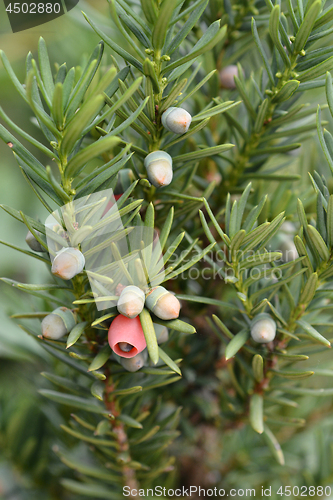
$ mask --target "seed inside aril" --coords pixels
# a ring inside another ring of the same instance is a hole
[[[118,345],[121,351],[125,352],[129,352],[133,349],[133,345],[130,344],[126,342],[119,342]]]

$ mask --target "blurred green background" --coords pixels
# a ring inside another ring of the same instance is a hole
[[[59,426],[60,416],[56,414],[50,415],[36,391],[41,384],[41,373],[51,361],[37,343],[18,327],[9,317],[13,312],[35,310],[29,295],[17,291],[0,282],[0,500],[49,500],[58,498],[56,490],[53,497],[46,497],[43,491],[34,490],[31,477],[22,472],[37,464],[26,462],[24,453],[31,456],[18,445],[20,433],[28,431],[34,432],[33,425],[39,426],[43,441],[35,454],[44,460],[46,468],[54,455],[50,447],[57,439],[54,429]],[[90,53],[99,40],[98,36],[91,30],[81,14],[82,9],[111,36],[107,0],[80,0],[79,4],[69,13],[44,25],[13,34],[5,10],[4,3],[0,1],[0,47],[6,54],[20,81],[24,82],[26,54],[30,51],[36,56],[38,40],[41,35],[48,45],[51,62],[66,63],[68,67],[79,64],[83,56]],[[286,445],[286,454],[290,476],[305,469],[314,475],[306,478],[309,484],[320,483],[321,477],[326,478],[333,472],[330,468],[330,460],[333,455],[331,400],[320,408],[321,415],[316,415],[316,399],[303,398],[304,414],[314,412],[309,427]],[[223,458],[230,485],[235,487],[239,478],[234,471],[240,471],[245,485],[249,487],[259,481],[272,481],[281,474],[281,470],[274,466],[261,447],[248,446],[247,431],[225,435]],[[10,148],[0,141],[0,203],[5,204],[43,221],[47,213],[23,177]],[[0,275],[23,282],[42,283],[49,274],[44,265],[5,246],[0,245]],[[43,142],[42,136],[31,122],[32,112],[10,83],[4,68],[0,65],[0,105],[13,121]],[[26,227],[1,210],[0,215],[1,239],[28,250],[25,240]],[[314,168],[328,170],[322,153],[312,146],[317,140],[316,136],[302,146],[299,159],[300,171],[305,172]],[[221,465],[220,428],[205,445],[211,470],[219,470]],[[325,103],[325,95],[322,88],[303,98],[307,103],[310,99],[314,103]],[[184,438],[179,447],[182,454],[190,456],[196,451],[190,447],[183,449],[184,442],[191,441],[182,428]],[[11,418],[19,406],[21,420]],[[45,481],[48,477],[42,474],[37,480]],[[246,69],[253,61],[243,61]],[[200,448],[200,469],[206,472],[202,467],[202,457]],[[198,434],[204,434],[204,428],[197,428]],[[328,353],[326,362],[330,361],[332,353]],[[309,182],[306,176],[303,180],[305,186]],[[249,463],[248,450],[253,454]],[[317,422],[325,415],[323,424]],[[47,425],[55,424],[53,431]],[[289,438],[286,429],[285,442]],[[201,393],[197,400],[203,400]],[[233,450],[239,450],[234,457]],[[262,465],[261,477],[258,471]],[[39,155],[41,162],[46,159]],[[274,190],[274,185],[266,188]],[[186,463],[181,466],[186,471]],[[29,438],[26,442],[29,449]],[[48,448],[44,449],[44,442]]]
[[[41,440],[35,448],[44,461],[45,467],[55,454],[50,450],[54,440],[48,440],[49,430],[51,436],[51,419],[59,427],[58,415],[45,415],[46,409],[37,392],[37,386],[42,383],[40,373],[51,361],[44,350],[8,317],[15,312],[28,310],[33,304],[28,294],[21,294],[4,283],[0,284],[0,485],[0,498],[11,500],[49,500],[43,490],[35,490],[32,480],[26,474],[30,467],[35,466],[36,472],[34,479],[41,483],[47,481],[47,474],[42,473],[43,464],[31,463],[31,447],[34,443],[29,438],[29,432],[40,435]],[[47,43],[52,63],[62,63],[66,61],[68,67],[79,64],[83,56],[90,53],[99,40],[84,19],[81,10],[86,12],[102,25],[108,25],[108,6],[105,0],[81,0],[77,6],[66,15],[40,26],[13,34],[6,14],[4,2],[0,2],[0,47],[5,53],[22,83],[25,77],[25,58],[30,50],[36,57],[39,36],[43,37]],[[42,220],[46,217],[46,211],[26,182],[10,149],[1,141],[0,146],[0,202]],[[40,262],[1,244],[0,251],[0,275],[23,282],[42,283],[48,274],[46,267]],[[31,111],[12,86],[2,65],[0,65],[0,105],[13,121],[43,142],[45,142],[38,130],[31,122]],[[1,240],[29,249],[25,242],[26,227],[1,210],[0,217]],[[20,440],[27,445],[25,451],[20,444]],[[53,498],[60,498],[55,490]],[[46,159],[38,155],[41,162]],[[41,451],[45,444],[48,449]]]

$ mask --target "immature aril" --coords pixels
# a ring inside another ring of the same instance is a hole
[[[148,179],[151,184],[156,187],[161,187],[169,185],[171,183],[173,176],[172,164],[172,160],[171,156],[167,153],[163,151],[154,151],[146,156],[144,163],[147,173]]]
[[[168,328],[166,326],[160,325],[156,323],[153,323],[157,340],[158,344],[161,344],[167,342],[169,338]]]
[[[146,296],[146,301],[145,303],[148,309],[149,309],[158,317],[163,320],[169,320],[178,318],[180,309],[180,304],[177,298],[171,293],[161,286],[152,289]]]
[[[42,332],[43,337],[50,339],[55,340],[59,339],[71,331],[74,327],[76,323],[74,314],[71,310],[65,307],[59,307],[52,312],[43,319],[41,324]]]
[[[54,259],[51,270],[53,274],[65,280],[69,280],[78,274],[83,270],[85,263],[85,259],[83,254],[77,248],[67,247],[69,248],[64,248],[57,253]]]
[[[28,232],[25,239],[26,242],[31,249],[32,250],[36,252],[44,252],[46,251],[35,237],[29,230]],[[38,236],[41,236],[41,233],[37,231],[36,232]]]
[[[236,87],[234,77],[239,75],[238,74],[238,69],[236,65],[230,65],[223,68],[220,72],[220,78],[221,86],[227,89],[235,89]]]
[[[148,356],[146,348],[145,350],[139,353],[133,357],[131,358],[122,358],[120,359],[120,363],[127,371],[131,372],[135,372],[142,368],[147,360]]]
[[[140,314],[143,309],[145,301],[145,296],[143,291],[139,288],[133,285],[131,285],[124,288],[121,293],[117,304],[117,308],[119,313],[129,318],[134,318]]]
[[[146,346],[146,342],[140,320],[138,316],[134,318],[128,318],[120,314],[112,322],[108,334],[108,341],[111,348],[118,355],[125,358],[132,358],[144,350]]]
[[[251,323],[251,334],[252,338],[255,342],[262,343],[268,343],[273,341],[276,335],[276,324],[270,315],[265,313],[261,313],[254,317]]]
[[[185,109],[176,107],[169,107],[162,115],[162,125],[169,131],[179,135],[183,134],[187,132],[190,126],[192,119],[191,115]]]

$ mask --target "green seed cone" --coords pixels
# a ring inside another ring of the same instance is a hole
[[[140,314],[144,306],[145,300],[145,296],[143,291],[139,288],[135,286],[132,285],[125,287],[122,291],[117,304],[117,308],[120,314],[129,318],[134,318]]]
[[[251,335],[254,341],[261,343],[268,343],[274,340],[276,333],[276,323],[270,315],[266,313],[261,313],[255,317],[252,321],[251,326]]]
[[[163,287],[159,286],[150,291],[146,296],[146,302],[145,300],[146,307],[154,313],[158,317],[163,320],[169,320],[178,318],[180,309],[180,304],[177,298]]]
[[[55,340],[59,339],[71,331],[74,327],[76,323],[75,317],[72,311],[64,307],[59,307],[50,314],[43,319],[41,327],[42,327],[42,335],[47,338]]]

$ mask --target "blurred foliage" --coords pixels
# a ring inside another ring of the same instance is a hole
[[[198,115],[228,101],[242,101],[241,105],[210,118],[209,126],[183,144],[171,144],[172,157],[227,143],[235,144],[235,148],[181,167],[188,176],[183,183],[179,174],[177,189],[155,192],[143,184],[136,193],[155,204],[157,226],[162,229],[167,213],[165,207],[170,198],[174,204],[176,216],[172,234],[184,228],[186,245],[200,236],[205,246],[216,240],[224,252],[231,250],[225,261],[229,267],[237,264],[232,255],[236,236],[251,239],[250,226],[246,235],[240,234],[242,218],[235,220],[236,208],[242,206],[246,216],[267,195],[267,200],[254,222],[263,227],[268,221],[273,224],[263,240],[255,242],[273,252],[281,243],[274,229],[282,224],[281,211],[294,225],[291,241],[296,233],[306,247],[306,256],[318,274],[330,271],[331,247],[328,205],[333,186],[329,165],[333,162],[331,137],[321,126],[333,131],[332,118],[326,106],[325,85],[330,105],[331,81],[325,78],[326,70],[304,80],[286,100],[278,93],[286,83],[315,66],[308,53],[299,58],[293,75],[289,66],[295,54],[284,49],[287,34],[297,31],[302,3],[306,14],[314,2],[297,2],[296,19],[290,20],[290,2],[282,5],[284,14],[276,20],[283,44],[276,38],[270,2],[235,2],[211,0],[199,22],[168,64],[187,54],[209,25],[218,19],[228,23],[226,36],[190,69],[184,68],[184,74],[194,85],[214,71],[239,62],[237,88],[228,90],[221,85],[218,71],[186,104],[193,115]],[[164,403],[154,409],[150,398],[145,396],[141,404],[152,412],[147,428],[182,406],[180,425],[181,436],[171,445],[171,453],[177,457],[177,467],[168,461],[160,481],[171,486],[175,484],[230,488],[271,487],[276,492],[281,485],[333,485],[332,446],[332,397],[322,398],[319,392],[310,393],[307,382],[298,382],[293,393],[289,381],[265,403],[265,421],[273,429],[266,432],[266,442],[248,426],[248,400],[244,393],[251,395],[253,374],[251,364],[253,353],[270,360],[270,351],[247,346],[228,362],[228,343],[235,333],[248,328],[252,316],[266,308],[280,325],[280,335],[300,333],[303,348],[295,347],[296,339],[290,341],[291,351],[303,354],[302,367],[304,377],[313,370],[317,375],[311,385],[311,390],[331,389],[332,365],[331,354],[324,347],[307,342],[310,329],[299,332],[292,320],[291,298],[299,299],[308,281],[298,276],[302,269],[311,274],[303,262],[281,264],[288,279],[267,306],[265,288],[275,282],[248,283],[244,288],[190,273],[171,285],[183,301],[182,317],[191,321],[198,331],[197,337],[172,334],[167,347],[172,359],[182,359],[182,380],[162,390]],[[73,379],[72,371],[50,357],[7,319],[1,318],[0,353],[4,361],[0,373],[1,380],[9,380],[0,393],[1,415],[0,443],[6,463],[1,470],[6,498],[68,498],[63,489],[59,490],[57,478],[82,479],[84,474],[71,472],[59,462],[87,460],[94,467],[100,464],[88,457],[87,448],[71,439],[65,442],[59,426],[70,419],[70,410],[64,406],[58,407],[37,395],[36,387],[49,390],[51,385],[37,374],[41,371],[55,372],[60,377]],[[109,19],[107,2],[82,2],[70,14],[43,27],[12,35],[0,9],[1,28],[0,46],[6,53],[20,80],[25,80],[24,59],[29,49],[36,56],[38,39],[41,34],[47,43],[51,61],[68,62],[68,67],[78,64],[77,54],[83,55],[80,65],[84,67],[89,55],[101,36],[94,33],[78,11],[83,10],[110,39],[135,55],[131,43],[119,34]],[[0,143],[2,182],[0,186],[0,201],[41,220],[48,214],[30,192],[9,149]],[[25,255],[13,259],[13,250],[1,247],[0,274],[21,282],[43,283],[48,280],[48,273]],[[30,121],[31,112],[26,104],[18,100],[2,67],[0,73],[1,105],[15,123],[43,143],[42,134]],[[325,334],[331,341],[331,292],[319,292],[309,308],[312,328],[318,328],[317,340]],[[3,316],[19,311],[50,310],[44,301],[35,302],[1,284],[1,309]],[[305,48],[315,53],[317,64],[331,57],[333,36],[327,26],[317,21],[305,38],[313,37]],[[23,248],[26,227],[2,212],[0,217],[3,239]],[[264,68],[251,30],[252,15],[272,69]],[[127,132],[126,140],[147,150],[153,141],[135,130]],[[298,116],[280,128],[288,113],[305,103]],[[322,235],[324,247],[320,239],[311,240],[307,233],[308,223]],[[217,263],[207,256],[206,263],[194,266],[199,272],[204,267],[216,269]],[[139,159],[131,165],[138,178],[145,176]],[[296,375],[290,371],[292,359],[283,361],[291,379]],[[239,198],[249,181],[248,199]],[[144,100],[140,91],[135,94],[136,106]],[[323,108],[316,124],[315,118],[318,102]],[[292,396],[286,401],[282,392],[286,386]],[[103,65],[111,63],[108,47]],[[163,147],[169,143],[161,134],[158,138]],[[202,208],[201,225],[197,216],[198,208]],[[46,160],[42,153],[36,153],[37,160]],[[94,428],[98,423],[92,418],[88,424]],[[182,9],[190,8],[193,2],[185,2]],[[301,199],[306,215],[302,218],[302,205],[296,202]],[[330,12],[331,2],[326,2],[324,9]],[[328,29],[324,39],[318,35]],[[172,84],[165,93],[172,94]],[[298,39],[299,52],[304,48]],[[73,420],[70,429],[77,429]],[[139,2],[131,2],[136,9]],[[275,493],[271,498],[282,498]]]

